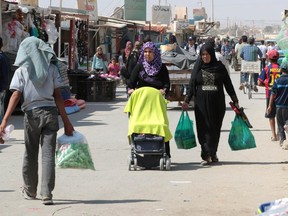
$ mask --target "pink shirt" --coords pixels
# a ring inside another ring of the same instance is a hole
[[[110,63],[108,67],[109,69],[109,75],[114,76],[118,76],[118,73],[120,69],[119,64],[115,64],[115,65],[111,63]]]

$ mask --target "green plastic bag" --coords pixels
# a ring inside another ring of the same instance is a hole
[[[246,149],[255,148],[256,146],[255,140],[253,135],[252,133],[247,126],[241,116],[237,115],[236,115],[233,122],[232,123],[232,127],[230,131],[229,136],[228,142],[230,146],[231,150],[235,151],[236,150],[242,150]]]
[[[195,134],[193,128],[193,121],[191,120],[190,119],[187,111],[182,111],[182,113],[176,128],[174,136],[175,141],[178,149],[190,149],[196,147],[197,144],[196,143]]]
[[[95,170],[94,164],[90,153],[88,144],[86,139],[82,134],[78,132],[74,132],[72,136],[67,136],[64,134],[57,139],[58,147],[57,145],[56,156],[56,166],[60,168],[65,168],[86,169],[90,169]]]

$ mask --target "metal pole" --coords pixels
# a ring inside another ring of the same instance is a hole
[[[214,0],[212,0],[212,22],[214,22]]]
[[[58,46],[58,58],[62,57],[61,56],[61,28],[62,14],[62,0],[60,0],[60,20],[59,31]]]
[[[149,38],[151,41],[151,21],[149,21]]]

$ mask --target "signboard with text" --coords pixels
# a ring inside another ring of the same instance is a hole
[[[183,32],[184,29],[188,29],[189,28],[189,24],[188,20],[176,20],[178,21],[174,21],[174,32],[180,33]]]
[[[94,21],[98,20],[98,13],[97,4],[97,0],[77,0],[78,5],[78,9],[86,11],[90,12],[89,13],[89,19],[93,21],[94,19]]]
[[[125,19],[128,20],[133,20],[146,21],[146,0],[125,0],[124,7],[125,15]]]
[[[171,8],[170,6],[166,6],[154,5],[152,7],[152,24],[165,24],[169,25],[170,24],[171,16]]]
[[[29,6],[38,7],[38,0],[20,0],[20,2],[19,0],[20,4],[29,5]]]

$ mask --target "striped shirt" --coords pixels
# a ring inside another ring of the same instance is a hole
[[[246,61],[257,61],[258,57],[258,54],[260,58],[261,58],[263,54],[262,53],[260,49],[256,46],[254,45],[250,45],[250,44],[247,46],[243,47],[242,51],[240,55],[241,58]]]
[[[283,74],[277,79],[276,79],[273,85],[271,92],[272,96],[274,94],[276,94],[275,103],[277,108],[288,108],[288,74]]]

